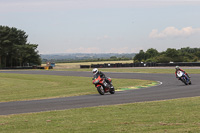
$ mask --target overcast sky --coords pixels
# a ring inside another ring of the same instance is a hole
[[[26,32],[28,36],[28,42],[39,45],[38,49],[40,54],[65,53],[132,53],[139,52],[140,49],[146,50],[149,48],[154,48],[161,52],[169,48],[174,48],[178,49],[184,47],[200,47],[200,0],[118,0],[0,0],[0,25],[12,27],[15,27]]]

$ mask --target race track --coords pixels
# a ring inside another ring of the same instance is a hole
[[[118,104],[130,103],[139,102],[150,101],[163,100],[181,98],[185,97],[189,97],[200,96],[200,84],[199,80],[200,78],[200,74],[190,74],[192,82],[192,85],[185,86],[184,84],[176,79],[174,74],[154,74],[132,73],[104,73],[109,77],[113,78],[134,79],[142,79],[153,80],[162,82],[162,84],[158,86],[147,88],[134,90],[122,91],[116,92],[114,95],[108,94],[102,96],[98,94],[91,95],[77,96],[73,97],[59,98],[40,100],[23,101],[9,102],[0,102],[0,115],[4,115],[24,113],[37,112],[53,110],[62,110],[67,109],[87,107],[98,106]],[[82,72],[60,71],[0,71],[0,73],[12,73],[31,74],[54,75],[71,76],[92,77],[92,72]]]

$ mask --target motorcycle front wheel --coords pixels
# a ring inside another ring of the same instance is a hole
[[[112,94],[116,93],[115,92],[114,85],[113,88],[111,88],[109,92]]]
[[[187,81],[185,81],[187,80],[183,78],[179,79],[186,85],[188,85]]]
[[[97,87],[97,91],[98,91],[100,95],[104,95],[105,92],[104,91],[103,86],[99,86]]]

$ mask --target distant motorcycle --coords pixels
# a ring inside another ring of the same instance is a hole
[[[189,85],[187,84],[191,85],[191,81],[189,77],[183,72],[182,71],[178,71],[177,74],[178,77],[185,85]]]
[[[99,77],[101,76],[95,75],[93,79],[93,83],[97,89],[97,91],[98,91],[100,95],[104,95],[106,93],[110,92],[110,94],[114,94],[115,92],[114,86],[113,85],[106,82],[105,79],[106,78],[103,78]],[[112,82],[111,78],[107,78],[110,82],[111,83]]]

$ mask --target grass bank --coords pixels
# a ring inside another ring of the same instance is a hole
[[[44,132],[53,133],[57,132],[62,133],[74,132],[89,133],[103,133],[101,132],[110,133],[122,133],[120,132],[132,133],[181,133],[185,132],[190,133],[196,133],[200,132],[200,97],[196,97],[192,98],[188,98],[171,100],[163,101],[150,102],[136,103],[120,105],[107,106],[86,108],[74,109],[59,111],[42,112],[40,113],[23,114],[4,116],[0,116],[0,133],[9,133],[13,132],[17,133],[32,132],[42,133]]]
[[[171,68],[99,68],[100,71],[105,72],[118,72],[133,73],[162,73],[173,74],[175,73],[175,69]],[[92,69],[90,68],[88,69],[54,69],[51,71],[62,71],[60,70],[65,71],[90,71],[91,73]],[[183,68],[188,74],[200,74],[200,67],[199,69],[195,69],[189,68],[191,69],[185,68],[187,69]]]
[[[137,69],[122,69],[118,68],[120,69],[104,69],[101,71],[114,72],[121,72],[136,73],[162,73],[173,74],[175,73],[175,69],[173,69],[165,68],[167,69],[163,68],[155,68],[157,69],[153,68]],[[200,74],[200,69],[184,69],[183,67],[184,71],[185,71],[190,74]]]
[[[9,101],[29,100],[36,99],[52,98],[61,97],[77,96],[81,95],[96,94],[97,92],[96,88],[95,87],[92,83],[92,77],[82,77],[64,76],[60,76],[38,75],[16,74],[8,74],[0,73],[0,102]],[[113,79],[113,85],[114,85],[116,89],[131,87],[144,86],[150,84],[155,81],[144,80],[128,79]]]

